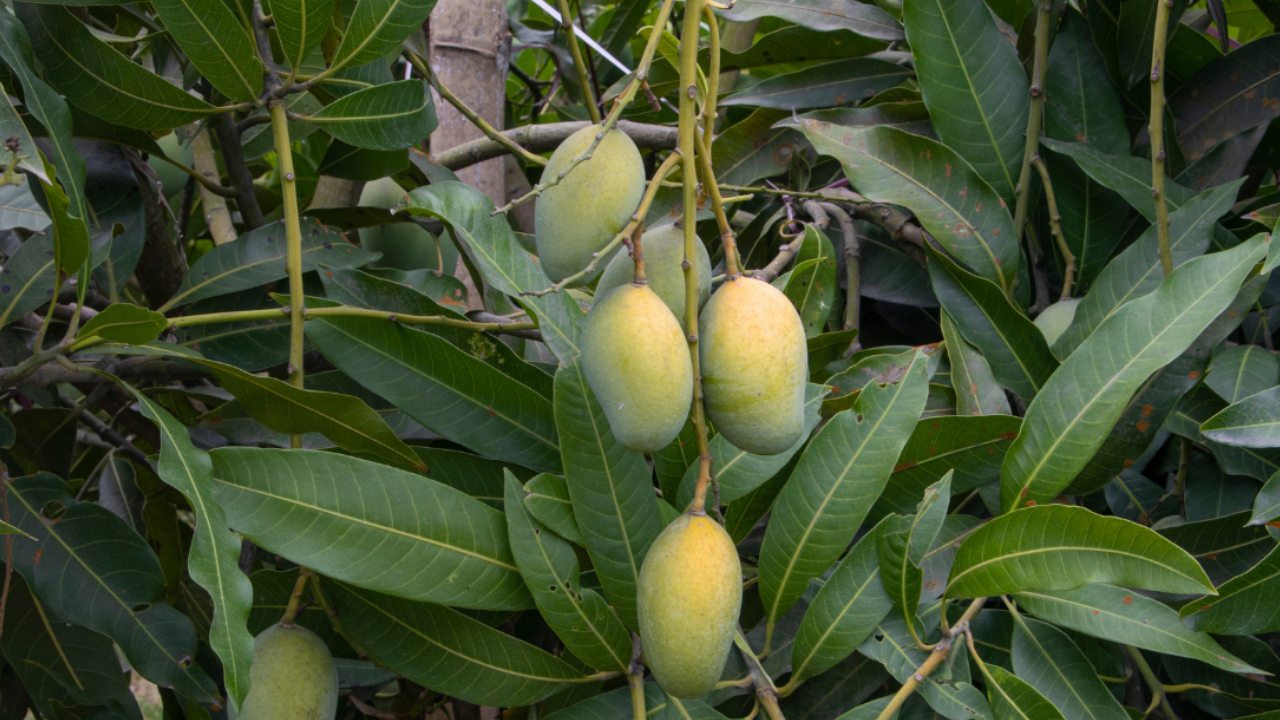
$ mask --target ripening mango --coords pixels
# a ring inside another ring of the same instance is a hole
[[[584,321],[580,341],[584,373],[592,390],[605,413],[614,436],[626,448],[634,452],[656,452],[671,443],[682,429],[691,407],[693,389],[692,366],[688,345],[678,322],[664,303],[648,286],[629,282],[600,296]]]
[[[562,181],[546,190],[538,199],[535,210],[535,228],[537,252],[542,269],[554,283],[585,269],[596,254],[626,226],[639,204],[645,188],[645,173],[642,158],[633,141],[623,132],[615,130],[606,134],[591,158],[569,171]],[[601,128],[593,125],[573,133],[554,151],[541,177],[544,183],[567,170],[570,163],[587,149]],[[602,259],[597,267],[603,269],[606,259]]]
[[[430,269],[452,274],[456,267],[458,251],[445,230],[439,239],[415,223],[392,223],[384,225],[362,228],[359,232],[362,247],[367,250],[382,253],[382,258],[375,263],[380,267],[404,270]],[[367,207],[394,209],[408,193],[389,177],[368,183],[363,190],[359,205]]]
[[[654,541],[643,563],[638,586],[638,616],[645,661],[660,686],[669,694],[682,699],[697,698],[712,690],[722,674],[738,622],[742,598],[742,571],[736,548],[726,531],[714,520],[703,514],[686,513],[672,522]]]
[[[276,624],[257,635],[250,672],[251,687],[239,712],[239,720],[331,720],[336,714],[339,676],[328,648],[313,632],[300,626],[285,626]]]
[[[684,231],[671,224],[643,232],[641,246],[648,285],[668,307],[679,322],[682,330],[686,329],[686,303],[684,271]],[[633,260],[627,253],[619,253],[611,259],[597,286],[597,295],[602,295],[605,291],[632,281],[634,270]],[[701,239],[694,241],[699,283],[699,310],[709,299],[712,273],[709,255]]]
[[[798,441],[803,431],[804,396],[808,367],[806,336],[799,315],[787,296],[767,282],[745,277],[727,280],[712,296],[700,315],[699,338],[702,383],[706,410],[716,430],[735,446],[754,454],[771,455],[784,452]]]

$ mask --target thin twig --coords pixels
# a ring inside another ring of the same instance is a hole
[[[962,616],[934,647],[927,659],[907,679],[878,717],[878,720],[888,720],[894,716],[916,688],[920,686],[933,671],[946,660],[956,637],[967,631],[970,623],[982,609],[986,598],[978,598],[973,601]]]
[[[311,570],[305,567],[299,566],[299,573],[285,610],[279,624],[286,627],[294,626],[300,607],[301,598],[307,583],[312,574]]]
[[[843,208],[833,204],[822,204],[822,208],[837,219],[843,239],[843,254],[845,262],[846,284],[846,293],[843,323],[843,330],[858,329],[860,316],[860,241],[851,217]]]
[[[1033,70],[1029,92],[1031,97],[1023,159],[1018,184],[1015,189],[1016,195],[1014,223],[1015,227],[1014,239],[1020,242],[1025,228],[1028,211],[1031,186],[1031,161],[1039,152],[1044,103],[1044,74],[1047,61],[1050,27],[1053,3],[1049,0],[1042,0],[1039,5],[1035,28]]]
[[[1040,156],[1036,155],[1031,162],[1039,173],[1046,195],[1049,213],[1050,229],[1057,243],[1064,260],[1063,277],[1063,286],[1059,301],[1071,298],[1075,275],[1077,270],[1076,258],[1067,243],[1061,227],[1061,215],[1058,208],[1053,187],[1047,167]]]
[[[750,680],[755,687],[755,693],[758,701],[765,709],[771,720],[786,720],[778,704],[779,691],[766,671],[739,628],[735,630],[734,641],[747,666]]]
[[[1170,705],[1162,684],[1138,649],[1130,645],[1124,645],[1126,651],[1133,660],[1144,680],[1153,694],[1152,705],[1147,714],[1158,704],[1161,710],[1167,720],[1179,720]]]
[[[627,678],[633,709],[633,720],[646,720],[647,715],[644,685],[644,667],[640,661],[642,654],[641,640],[637,634],[632,632],[631,637],[633,649],[633,656],[628,669]]]
[[[558,0],[558,7],[561,17],[561,23],[566,35],[566,39],[578,78],[584,103],[594,124],[599,124],[601,120],[600,112],[596,103],[586,63],[583,57],[576,35],[576,29],[567,0]]]
[[[1160,257],[1164,274],[1168,276],[1173,270],[1173,264],[1170,241],[1169,216],[1165,191],[1165,168],[1166,154],[1163,135],[1165,98],[1164,87],[1166,43],[1170,12],[1174,0],[1157,0],[1152,54],[1150,99],[1149,130],[1152,165],[1152,195],[1154,200]]]
[[[263,225],[265,221],[260,207],[256,198],[252,173],[249,170],[243,156],[240,134],[236,126],[233,113],[226,113],[217,121],[211,120],[217,134],[229,181],[236,192],[235,198],[246,231],[250,231]]]
[[[726,256],[726,274],[728,278],[735,278],[741,275],[740,260],[733,231],[728,220],[725,209],[725,202],[717,185],[711,160],[709,142],[696,144],[703,187],[707,190],[711,201],[713,213],[716,219]]]

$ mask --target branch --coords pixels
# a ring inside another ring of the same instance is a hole
[[[1064,258],[1064,267],[1063,274],[1064,282],[1059,301],[1071,298],[1075,274],[1077,270],[1076,259],[1066,241],[1061,228],[1061,218],[1049,173],[1042,159],[1037,155],[1031,160],[1040,176],[1045,189],[1050,217],[1050,225],[1051,233],[1054,237]]]
[[[1018,185],[1015,189],[1016,197],[1014,222],[1015,226],[1014,239],[1021,241],[1027,218],[1031,184],[1031,160],[1038,155],[1043,118],[1044,96],[1043,86],[1044,71],[1047,61],[1049,34],[1053,3],[1049,0],[1044,0],[1039,4],[1035,29],[1033,71],[1030,88],[1031,103],[1026,134],[1026,141]]]
[[[743,657],[748,669],[749,677],[755,687],[757,700],[765,709],[771,720],[786,720],[778,704],[778,690],[764,669],[759,659],[751,649],[740,629],[736,629],[734,636],[734,642]]]
[[[586,63],[582,55],[576,36],[576,28],[573,22],[567,0],[558,0],[558,7],[561,17],[561,22],[566,34],[567,43],[575,67],[582,93],[584,103],[594,124],[599,124],[602,119],[594,97]]]
[[[1178,720],[1169,703],[1163,686],[1139,650],[1130,645],[1124,645],[1126,651],[1134,661],[1140,673],[1147,684],[1153,695],[1150,712],[1158,704],[1166,720]]]
[[[833,204],[823,204],[823,208],[830,214],[835,216],[840,227],[843,238],[843,254],[845,262],[846,282],[846,296],[843,323],[843,330],[858,329],[860,317],[860,242],[851,217],[843,208]]]
[[[508,141],[533,153],[552,151],[575,132],[591,125],[585,121],[566,122],[525,126],[497,133]],[[492,138],[480,138],[457,146],[434,156],[432,162],[455,171],[513,152],[506,145]],[[678,137],[676,128],[620,120],[614,129],[628,135],[640,149],[669,150],[677,147]]]
[[[87,425],[101,438],[144,467],[149,467],[150,463],[146,454],[141,451],[128,439],[122,436],[116,431],[97,417],[88,408],[83,408],[78,411],[78,418]],[[59,394],[58,399],[64,406],[75,409],[79,407],[75,401]],[[101,392],[106,386],[99,386],[95,393]],[[86,400],[92,397],[92,394]]]
[[[1152,193],[1155,205],[1159,250],[1164,275],[1168,276],[1173,270],[1170,240],[1170,223],[1165,191],[1165,165],[1166,155],[1163,130],[1165,97],[1164,88],[1165,55],[1170,11],[1174,0],[1157,0],[1151,74],[1149,129],[1152,164]]]
[[[220,245],[235,240],[237,235],[225,198],[209,189],[208,184],[200,182],[201,203],[204,217],[215,244]],[[198,177],[205,179],[209,184],[217,185],[218,171],[208,128],[202,128],[191,140],[193,164]]]
[[[229,181],[235,190],[237,205],[246,231],[250,231],[263,225],[265,221],[254,191],[254,179],[245,162],[242,150],[240,133],[236,126],[234,115],[228,112],[216,121],[210,119],[217,134]]]
[[[955,625],[946,632],[925,661],[908,678],[879,716],[877,720],[890,720],[914,691],[948,656],[954,640],[958,635],[967,632],[969,624],[982,608],[986,598],[976,598]]]
[[[290,343],[288,372],[290,384],[301,389],[304,384],[305,370],[303,359],[305,348],[304,319],[305,315],[300,221],[297,194],[297,182],[294,168],[286,108],[282,100],[272,100],[269,108],[282,186],[284,220],[286,228],[286,268],[288,276],[289,293]],[[292,434],[290,447],[301,448],[301,434]],[[306,578],[299,578],[299,588]]]

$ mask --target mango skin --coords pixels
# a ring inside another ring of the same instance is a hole
[[[606,135],[590,159],[577,166],[558,184],[546,190],[537,201],[535,211],[535,228],[537,252],[542,269],[554,283],[583,270],[597,253],[624,228],[637,208],[645,188],[645,173],[642,158],[634,143],[625,133],[615,130]],[[540,179],[546,183],[566,169],[574,159],[584,152],[600,130],[600,126],[590,126],[572,134],[554,151]],[[598,268],[605,266],[603,258]],[[587,276],[582,283],[592,280]]]
[[[693,393],[692,363],[687,342],[678,322],[660,298],[645,285],[628,283],[600,295],[585,319],[580,339],[584,373],[588,383],[605,413],[614,436],[622,446],[634,452],[655,452],[667,446],[678,436],[690,411]]]
[[[684,270],[682,266],[684,259],[684,231],[671,224],[642,233],[641,244],[647,281],[649,286],[669,308],[680,324],[682,330],[686,330],[686,312]],[[597,296],[609,290],[632,281],[634,274],[634,260],[626,253],[620,252],[611,259],[597,285]],[[712,269],[709,255],[700,238],[696,241],[695,252],[699,282],[699,311],[710,297]]]
[[[638,586],[638,619],[646,663],[661,687],[669,694],[682,699],[697,698],[711,691],[722,674],[740,614],[742,597],[742,570],[736,549],[726,531],[714,520],[703,514],[686,513],[675,520],[656,538],[643,563]]]
[[[459,252],[445,232],[439,239],[415,223],[395,223],[359,229],[361,245],[366,250],[382,253],[382,258],[376,263],[378,267],[411,270],[424,269],[441,270],[448,275],[454,272]],[[367,183],[360,197],[360,206],[392,209],[408,194],[390,177]],[[438,242],[440,246],[439,257],[436,252]]]
[[[799,440],[803,431],[805,385],[808,373],[807,343],[800,316],[786,296],[772,285],[752,278],[742,277],[726,281],[711,297],[699,318],[700,358],[705,407],[717,431],[733,445],[754,454],[773,455],[786,451]]]
[[[251,687],[238,715],[240,720],[331,720],[336,714],[338,690],[338,674],[330,652],[323,642],[311,631],[299,626],[273,625],[257,636],[250,672]]]

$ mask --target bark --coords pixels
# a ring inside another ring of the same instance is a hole
[[[525,148],[536,153],[551,151],[573,133],[589,125],[587,121],[566,122],[524,126],[503,132],[503,135]],[[482,137],[441,152],[433,152],[433,159],[441,166],[457,171],[509,153],[504,146],[488,138]],[[678,143],[678,128],[625,121],[620,121],[615,127],[629,136],[639,148],[668,150],[676,147]]]
[[[358,206],[361,195],[365,186],[364,182],[351,181],[328,176],[320,176],[317,186],[312,198],[309,208],[313,209],[351,207]]]
[[[137,182],[145,215],[145,243],[135,271],[135,277],[150,307],[159,307],[177,292],[187,271],[187,263],[183,251],[171,236],[171,226],[161,199],[156,191],[156,184],[153,172],[134,150],[125,149]]]
[[[227,204],[226,199],[207,189],[203,184],[199,186],[201,207],[212,238],[219,245],[235,240],[237,236]],[[212,143],[207,129],[203,129],[191,139],[194,169],[203,177],[217,184],[220,179]]]

